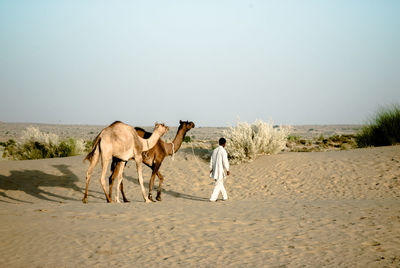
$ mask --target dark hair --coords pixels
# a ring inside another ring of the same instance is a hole
[[[220,138],[219,141],[219,145],[223,145],[226,144],[226,139],[224,138]]]

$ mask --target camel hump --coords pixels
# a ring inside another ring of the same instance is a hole
[[[139,136],[145,139],[147,139],[151,137],[152,133],[146,131],[142,128],[138,127],[135,127],[135,129]]]
[[[124,124],[124,125],[126,124],[121,121],[114,121],[113,123],[108,126],[111,127],[118,124]]]

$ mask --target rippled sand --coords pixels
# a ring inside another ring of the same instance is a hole
[[[261,157],[250,163],[232,166],[232,175],[225,181],[230,201],[207,202],[213,186],[208,176],[208,163],[193,155],[189,149],[179,151],[174,162],[169,157],[164,161],[161,171],[165,176],[163,201],[150,204],[143,203],[138,183],[135,165],[131,163],[125,171],[125,183],[126,193],[131,202],[123,204],[107,204],[99,182],[100,168],[96,168],[90,185],[88,205],[81,202],[85,185],[85,174],[88,164],[82,162],[83,156],[66,158],[23,161],[0,161],[0,218],[1,222],[0,267],[223,267],[322,267],[400,267],[400,146],[393,146],[334,152],[308,153],[282,153],[277,155]],[[150,170],[145,166],[144,173],[147,189]]]

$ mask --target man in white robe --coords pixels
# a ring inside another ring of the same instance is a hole
[[[225,170],[227,173],[227,175],[230,175],[228,158],[227,153],[224,147],[226,146],[226,141],[223,137],[219,141],[219,146],[213,152],[210,161],[210,177],[215,180],[215,185],[211,196],[210,201],[215,202],[218,198],[220,191],[222,194],[223,200],[227,200],[228,198],[225,187],[224,186],[223,181],[225,177]]]

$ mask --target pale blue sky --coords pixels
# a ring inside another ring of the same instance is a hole
[[[118,119],[133,125],[150,125],[157,121],[163,121],[170,125],[177,125],[179,120],[192,120],[200,126],[225,126],[234,124],[238,117],[243,121],[252,122],[256,119],[272,120],[277,124],[362,124],[379,106],[400,102],[400,1],[353,1],[349,0],[339,1],[284,1],[103,1],[36,1],[0,0],[0,88],[1,92],[0,121],[78,124],[108,124]]]

